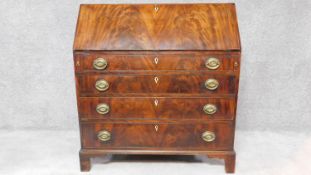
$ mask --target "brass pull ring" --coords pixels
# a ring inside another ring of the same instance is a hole
[[[218,68],[219,68],[220,64],[220,61],[216,58],[211,57],[210,59],[209,57],[205,63],[205,66],[209,69],[214,70]]]
[[[216,138],[216,134],[215,136],[214,132],[209,131],[205,131],[202,135],[202,139],[207,142],[213,142]]]
[[[211,115],[216,113],[217,111],[217,107],[215,105],[211,104],[207,104],[203,107],[203,111],[207,114]]]
[[[97,137],[100,141],[105,142],[110,140],[111,139],[111,135],[110,132],[109,132],[105,130],[101,130],[103,131],[99,131],[97,135]]]
[[[109,87],[109,83],[105,80],[101,79],[103,80],[100,80],[96,81],[95,88],[99,91],[106,91]]]
[[[215,79],[209,79],[205,81],[205,87],[210,90],[214,90],[218,88],[219,84],[219,82]]]
[[[102,70],[106,68],[108,64],[108,62],[103,58],[98,58],[94,60],[93,63],[93,67],[98,70]]]
[[[105,114],[109,113],[110,109],[110,107],[105,103],[100,103],[102,104],[98,104],[96,108],[96,111],[100,114]]]

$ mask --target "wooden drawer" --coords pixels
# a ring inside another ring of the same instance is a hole
[[[235,76],[231,75],[211,75],[202,73],[203,74],[151,74],[145,75],[113,74],[93,74],[81,75],[77,76],[78,84],[81,96],[108,96],[115,93],[129,94],[150,93],[174,93],[179,94],[183,93],[194,94],[234,94],[236,91],[236,80]],[[215,79],[219,83],[218,88],[214,90],[210,90],[205,87],[205,82],[210,79]],[[95,86],[100,80],[105,80],[109,84],[109,88],[105,91],[101,91],[97,90]]]
[[[235,112],[235,98],[173,98],[153,97],[141,98],[136,97],[134,98],[115,97],[111,98],[109,97],[95,98],[85,97],[79,99],[79,114],[81,118],[94,119],[195,119],[218,120],[232,120]],[[100,112],[105,110],[108,109],[104,114]]]
[[[186,53],[182,54],[178,53],[174,54],[130,54],[124,55],[120,54],[98,53],[75,53],[76,72],[87,71],[98,71],[102,72],[117,71],[128,70],[132,71],[159,70],[200,70],[221,71],[234,70],[234,62],[238,60],[236,55],[231,55],[228,53],[199,53]],[[94,66],[98,58],[102,58],[107,62],[107,66],[103,69],[100,70],[95,67]],[[216,58],[219,62],[219,66],[215,69],[207,68],[206,64],[212,58]]]
[[[233,143],[233,136],[234,132],[233,127],[234,127],[232,122],[217,122],[212,123],[201,124],[191,123],[185,124],[163,123],[148,123],[144,124],[136,123],[106,123],[86,124],[82,124],[81,128],[82,136],[82,146],[85,148],[116,148],[131,149],[135,148],[174,149],[182,148],[186,149],[205,150],[228,150],[232,149]],[[214,141],[207,142],[203,140],[202,135],[207,131],[212,132],[215,136]],[[101,137],[108,141],[101,141],[97,138],[101,130]]]

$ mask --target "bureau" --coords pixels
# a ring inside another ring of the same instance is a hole
[[[109,4],[81,5],[76,30],[73,51],[78,109],[80,128],[81,142],[80,159],[81,171],[89,171],[91,166],[90,158],[110,154],[205,155],[211,158],[223,158],[226,172],[233,173],[235,168],[235,162],[234,139],[241,51],[235,4],[230,3],[222,4],[141,4],[131,5],[121,4],[113,5]]]

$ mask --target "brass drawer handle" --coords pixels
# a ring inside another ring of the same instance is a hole
[[[217,111],[217,107],[215,105],[211,104],[207,104],[203,107],[203,111],[207,114],[211,115],[216,113]]]
[[[110,107],[105,103],[100,103],[102,104],[98,104],[96,108],[96,111],[100,114],[105,114],[109,113],[110,109]]]
[[[101,79],[103,80],[100,80],[96,81],[96,82],[95,86],[98,91],[106,91],[109,87],[109,83],[105,80]]]
[[[216,136],[214,133],[214,132],[209,131],[205,131],[202,135],[202,139],[207,142],[213,142],[215,140]]]
[[[219,84],[219,82],[215,79],[209,79],[205,81],[205,87],[210,90],[214,90],[218,88]]]
[[[220,62],[217,58],[211,57],[210,59],[209,57],[205,63],[205,66],[209,69],[214,70],[218,68],[219,68],[220,64]]]
[[[97,137],[100,141],[105,142],[110,140],[111,139],[111,135],[110,132],[109,132],[105,130],[101,130],[103,131],[99,131],[97,135]]]
[[[103,58],[98,58],[94,60],[93,63],[93,67],[98,70],[102,70],[106,68],[108,64],[108,62]]]

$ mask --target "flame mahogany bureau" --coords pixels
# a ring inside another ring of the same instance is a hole
[[[225,171],[233,174],[235,167],[234,139],[241,50],[235,5],[231,3],[224,4],[144,4],[128,5],[124,4],[110,5],[103,4],[89,5],[81,5],[77,23],[73,51],[78,111],[80,127],[81,141],[80,159],[81,171],[90,171],[90,158],[107,154],[205,155],[211,158],[217,158],[224,159]]]

